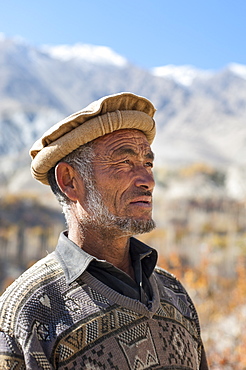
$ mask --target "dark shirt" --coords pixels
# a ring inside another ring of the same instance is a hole
[[[55,253],[63,269],[68,284],[70,284],[80,276],[85,270],[102,282],[119,293],[134,299],[138,300],[147,305],[152,299],[152,289],[149,282],[149,278],[155,267],[157,260],[157,252],[135,238],[130,238],[130,253],[135,276],[135,280],[134,280],[124,272],[105,260],[100,260],[93,256],[87,253],[70,240],[66,235],[66,231],[60,234]]]

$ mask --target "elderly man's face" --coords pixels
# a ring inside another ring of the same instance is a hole
[[[119,130],[95,140],[95,158],[93,161],[94,182],[97,193],[99,193],[103,204],[110,215],[122,225],[126,225],[127,222],[134,223],[133,233],[150,231],[154,226],[152,219],[152,193],[154,186],[154,181],[152,172],[153,162],[153,155],[148,142],[144,134],[137,130]]]

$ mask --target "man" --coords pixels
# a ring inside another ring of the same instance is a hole
[[[197,314],[190,298],[182,286],[172,275],[156,267],[157,252],[136,239],[132,235],[151,231],[155,226],[152,217],[152,195],[154,184],[152,170],[154,157],[150,147],[155,134],[155,124],[153,118],[155,109],[150,101],[130,93],[122,93],[103,98],[55,125],[38,140],[31,149],[33,177],[45,184],[49,184],[62,206],[66,219],[68,230],[61,234],[55,251],[33,266],[11,285],[1,298],[0,319],[0,369],[7,369],[163,369],[208,369],[201,339]]]

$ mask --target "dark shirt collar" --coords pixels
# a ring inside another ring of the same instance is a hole
[[[66,279],[67,283],[70,284],[78,278],[87,268],[92,261],[95,260],[102,264],[102,269],[105,263],[111,266],[108,262],[100,260],[93,256],[87,253],[70,240],[66,235],[66,232],[62,232],[60,235],[57,246],[55,252],[57,258],[64,272]],[[145,244],[134,238],[130,238],[130,250],[132,261],[141,260],[142,268],[148,278],[153,271],[155,267],[157,259],[157,252]]]

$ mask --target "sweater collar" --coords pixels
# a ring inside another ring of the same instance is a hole
[[[77,245],[70,240],[67,236],[67,232],[65,231],[60,234],[56,248],[55,252],[57,260],[58,260],[64,272],[66,279],[67,283],[70,284],[78,278],[87,268],[92,261],[95,260],[102,264],[102,269],[105,264],[112,266],[111,264],[103,260],[100,260],[86,252]],[[144,271],[147,277],[151,275],[155,267],[157,259],[157,253],[155,249],[151,248],[145,244],[136,239],[132,237],[130,240],[130,249],[131,257],[133,261],[140,260]]]

